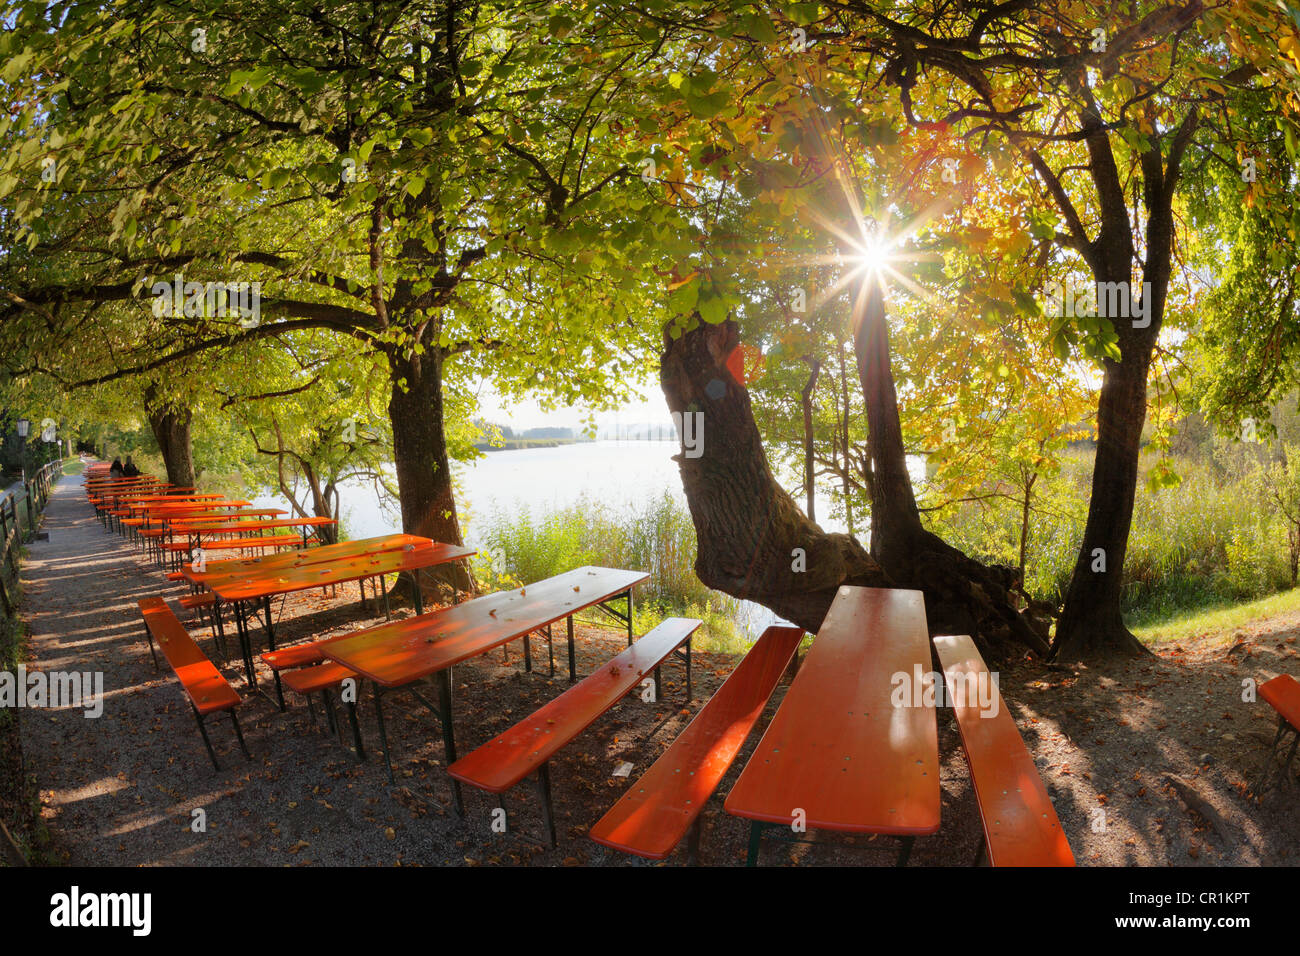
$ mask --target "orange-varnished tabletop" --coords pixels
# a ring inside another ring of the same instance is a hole
[[[910,590],[841,587],[798,673],[770,725],[724,803],[727,813],[757,821],[790,825],[802,816],[807,828],[900,835],[922,835],[937,832],[941,820],[936,714],[920,693],[900,707],[894,703],[899,674],[911,683],[916,665],[922,674],[930,672],[931,660],[922,592]]]
[[[172,530],[177,533],[194,535],[236,533],[243,531],[298,527],[309,528],[337,525],[337,519],[327,518],[310,517],[306,518],[292,518],[250,522],[222,521],[207,522],[193,519],[183,522],[173,523]]]
[[[596,567],[583,567],[523,588],[487,595],[439,610],[320,642],[325,657],[349,668],[385,687],[403,686],[552,624],[588,607],[617,597],[649,577],[645,572]]]
[[[204,571],[195,571],[191,563],[184,564],[183,572],[186,579],[196,584],[205,585],[222,578],[323,563],[393,551],[424,549],[431,548],[437,543],[427,538],[400,533],[290,550],[255,558],[234,558],[207,562]]]
[[[223,601],[253,600],[318,587],[382,575],[415,571],[472,556],[477,553],[474,549],[439,543],[430,548],[415,548],[409,551],[391,551],[323,563],[271,570],[261,570],[253,574],[237,574],[207,582],[208,587]]]

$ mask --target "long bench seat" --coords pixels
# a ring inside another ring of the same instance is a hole
[[[968,762],[983,827],[983,850],[976,863],[985,855],[992,866],[1075,866],[1072,852],[1040,774],[980,654],[968,635],[933,637]]]
[[[635,642],[630,647],[521,722],[455,762],[448,769],[454,779],[494,794],[505,793],[534,771],[539,773],[545,815],[552,846],[556,845],[555,824],[551,805],[548,763],[552,757],[653,672],[679,647],[685,644],[688,655],[690,637],[703,623],[696,619],[668,618]]]
[[[589,831],[589,837],[603,846],[655,860],[665,859],[689,831],[698,838],[698,822],[702,811],[728,771],[792,659],[805,633],[798,626],[772,625],[765,630],[738,665],[676,740]],[[692,851],[698,850],[698,839],[692,839]]]
[[[205,727],[205,719],[210,713],[229,712],[236,736],[245,755],[249,756],[234,709],[241,703],[241,697],[202,652],[162,597],[149,597],[138,602],[152,654],[155,639],[189,699],[201,735],[215,769],[221,769]],[[155,668],[158,660],[154,654]]]

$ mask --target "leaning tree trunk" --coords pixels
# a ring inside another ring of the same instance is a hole
[[[894,584],[852,536],[826,533],[804,515],[771,474],[746,389],[732,378],[725,361],[739,343],[733,322],[716,325],[703,324],[675,339],[666,335],[661,364],[661,384],[673,415],[695,416],[698,456],[685,450],[676,456],[698,541],[695,573],[707,586],[765,606],[810,632],[818,630],[839,586],[845,584],[884,587]]]
[[[169,484],[179,487],[194,487],[196,479],[192,450],[191,433],[192,411],[188,408],[183,408],[172,402],[155,403],[150,395],[146,395],[146,412],[149,423],[163,459]]]
[[[685,450],[676,457],[697,535],[696,573],[707,586],[764,605],[809,631],[818,630],[839,586],[912,587],[925,591],[932,633],[951,632],[954,622],[986,643],[1011,640],[1045,654],[1048,646],[1007,602],[993,572],[968,559],[919,527],[904,577],[880,565],[851,535],[827,534],[803,514],[771,474],[745,388],[728,374],[725,360],[739,343],[735,325],[730,321],[717,325],[701,324],[676,338],[666,336],[660,377],[670,410],[675,414],[703,416],[701,455],[691,458]]]
[[[442,387],[442,356],[435,346],[411,357],[389,354],[392,383],[389,412],[393,435],[393,448],[404,532],[451,544],[462,544],[446,441]],[[472,582],[467,570],[459,562],[435,567],[425,575],[465,590],[472,590]]]

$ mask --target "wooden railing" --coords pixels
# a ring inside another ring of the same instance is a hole
[[[11,618],[16,612],[16,605],[8,587],[18,579],[17,552],[22,543],[35,536],[39,517],[44,509],[55,482],[62,472],[63,460],[59,459],[48,463],[27,479],[21,491],[5,495],[0,501],[0,612]]]

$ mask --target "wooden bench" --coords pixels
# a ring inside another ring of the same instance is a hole
[[[668,618],[602,667],[511,728],[448,767],[452,778],[492,793],[502,794],[537,770],[546,822],[552,846],[557,844],[550,790],[548,762],[553,756],[653,672],[683,643],[689,656],[691,635],[703,624],[698,619]]]
[[[983,825],[984,839],[975,861],[977,866],[986,853],[991,866],[1043,867],[1048,866],[1074,866],[1074,858],[1040,774],[975,645],[969,636],[934,636],[933,641],[941,663],[951,705],[960,732]]]
[[[805,633],[798,627],[774,625],[766,629],[729,676],[677,739],[590,830],[589,837],[603,846],[651,859],[665,860],[688,831],[692,834],[691,857],[697,856],[700,815],[745,742],[794,655]]]
[[[340,687],[347,680],[354,680],[359,691],[360,678],[354,671],[337,663],[326,662],[311,666],[306,666],[287,671],[283,677],[283,685],[291,691],[304,697],[310,702],[312,694],[319,692],[331,734],[337,730],[329,691]],[[358,761],[364,761],[365,755],[356,710],[356,699],[348,700],[340,694],[340,701],[348,715]]]
[[[1261,800],[1274,763],[1274,759],[1285,734],[1289,732],[1294,738],[1289,752],[1282,764],[1281,779],[1290,779],[1290,768],[1300,745],[1300,683],[1288,674],[1282,674],[1258,686],[1258,695],[1268,703],[1279,715],[1278,729],[1268,753],[1260,779],[1254,790],[1257,802]]]
[[[276,688],[276,700],[280,710],[284,712],[285,708],[282,687],[282,672],[321,664],[325,659],[318,642],[307,642],[259,654],[261,660],[272,670]]]
[[[570,679],[576,678],[574,615],[589,608],[626,598],[629,616],[632,610],[631,588],[648,578],[647,572],[584,566],[516,589],[489,594],[431,612],[319,641],[326,658],[349,667],[370,681],[374,694],[378,731],[390,782],[395,782],[383,717],[382,694],[407,690],[441,723],[447,763],[456,761],[451,679],[454,666],[565,620],[567,627]],[[415,684],[431,679],[438,695],[437,705],[416,691]],[[460,782],[453,780],[453,796],[457,812],[463,815]],[[688,694],[690,689],[690,658],[687,654]],[[611,610],[620,621],[631,619]]]
[[[223,711],[229,712],[236,736],[245,756],[250,757],[234,710],[242,700],[238,694],[202,652],[162,597],[150,597],[138,601],[152,652],[155,638],[188,697],[201,735],[215,769],[221,769],[206,730],[205,719],[210,714]]]

